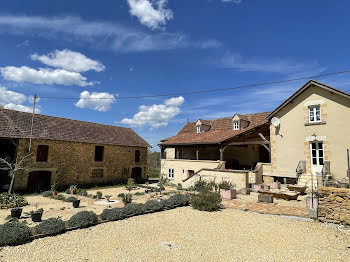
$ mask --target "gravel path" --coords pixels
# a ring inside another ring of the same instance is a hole
[[[316,222],[293,221],[282,217],[264,215],[228,209],[219,212],[211,213],[196,211],[189,207],[184,207],[169,211],[130,218],[126,220],[102,224],[91,228],[74,231],[61,235],[42,239],[20,246],[3,248],[0,253],[0,261],[55,261],[59,262],[76,261],[294,261],[349,261],[350,253],[350,231],[341,231],[326,227]]]

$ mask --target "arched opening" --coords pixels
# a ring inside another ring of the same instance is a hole
[[[51,171],[33,171],[28,174],[28,177],[27,190],[29,193],[46,191],[46,190],[50,190],[51,186]]]
[[[142,180],[142,168],[140,167],[135,167],[133,168],[132,169],[131,178],[135,179],[135,181],[139,181]]]

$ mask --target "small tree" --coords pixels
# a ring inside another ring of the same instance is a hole
[[[10,174],[11,180],[8,192],[10,195],[12,192],[13,184],[15,176],[17,171],[26,169],[29,161],[30,156],[32,155],[31,153],[27,153],[25,156],[20,159],[16,159],[15,163],[11,162],[10,158],[0,158],[0,164],[2,164],[6,166],[7,167],[0,167],[0,170],[9,170]]]
[[[130,193],[133,188],[135,184],[134,179],[133,178],[129,178],[127,182],[126,188]]]

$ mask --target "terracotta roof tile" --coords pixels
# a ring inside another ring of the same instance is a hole
[[[119,127],[99,124],[50,116],[44,115],[36,114],[34,119],[33,136],[34,139],[38,139],[59,140],[81,142],[101,144],[146,147],[150,147],[150,145],[130,128]],[[30,132],[32,113],[26,113],[13,110],[4,109],[0,109],[0,137],[19,138],[30,138]]]
[[[268,123],[267,116],[272,112],[262,112],[264,113],[259,113],[243,115],[239,115],[241,119],[243,119],[250,122],[248,127],[240,130],[232,130],[232,117],[217,119],[210,120],[211,124],[211,127],[209,131],[200,133],[197,134],[195,128],[196,122],[188,122],[180,131],[177,135],[163,140],[162,141],[161,145],[165,145],[202,144],[216,144],[224,141],[246,132],[254,128]]]

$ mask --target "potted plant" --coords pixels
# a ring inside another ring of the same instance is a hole
[[[80,199],[76,198],[78,199],[73,200],[72,203],[74,208],[79,208],[80,204]]]
[[[51,186],[52,195],[55,196],[57,195],[57,183],[55,180],[54,182]]]
[[[70,194],[76,194],[77,192],[77,185],[71,185],[69,189],[70,190]]]
[[[230,182],[226,181],[223,181],[219,184],[220,194],[223,199],[227,199],[231,200],[232,199],[236,199],[237,197],[237,193],[235,187],[235,185]]]
[[[42,208],[38,209],[37,210],[38,205],[39,204],[35,204],[36,210],[34,211],[32,211],[30,212],[32,221],[35,222],[41,222],[42,217],[43,213],[44,210]]]
[[[16,208],[12,208],[11,211],[11,217],[13,218],[17,218],[18,220],[21,216],[22,212],[22,208],[18,207],[14,207]]]

